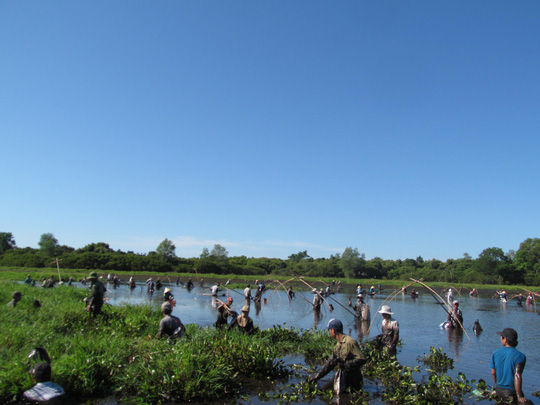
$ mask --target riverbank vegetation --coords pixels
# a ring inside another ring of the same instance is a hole
[[[262,398],[273,398],[285,402],[317,396],[328,399],[332,393],[321,391],[307,380],[330,354],[335,342],[327,332],[289,328],[277,326],[248,335],[233,331],[225,331],[188,324],[185,336],[174,343],[155,338],[161,316],[157,308],[149,305],[137,306],[105,306],[103,315],[93,318],[83,310],[84,290],[62,286],[52,289],[43,289],[10,282],[0,282],[0,302],[8,302],[14,290],[22,291],[23,298],[16,307],[1,306],[0,318],[0,403],[20,400],[22,393],[33,385],[28,373],[30,365],[27,354],[36,347],[44,347],[51,357],[54,381],[62,385],[74,403],[82,403],[85,398],[104,398],[112,395],[127,403],[141,403],[201,402],[227,398],[233,399],[257,394],[245,387],[252,381],[280,381],[276,389],[259,393]],[[432,372],[426,380],[418,377],[419,367],[414,369],[400,365],[396,360],[383,355],[368,342],[362,342],[362,349],[369,360],[364,369],[367,382],[377,387],[376,393],[359,392],[352,397],[358,403],[367,402],[372,394],[386,403],[407,403],[428,404],[437,395],[437,403],[459,403],[470,390],[472,384],[462,374],[455,380],[440,372]],[[303,359],[303,366],[288,364],[286,358]],[[434,368],[434,362],[440,362],[442,353],[431,351],[438,356],[428,363]],[[37,299],[42,303],[38,309],[32,304]],[[287,385],[287,378],[294,378],[297,382]]]
[[[144,254],[114,250],[107,243],[99,242],[77,249],[60,244],[52,234],[43,234],[39,243],[39,249],[17,247],[13,233],[0,231],[0,268],[38,268],[43,269],[55,265],[57,258],[62,268],[137,273],[179,273],[199,276],[207,274],[270,277],[298,275],[317,278],[345,279],[408,280],[412,277],[430,282],[506,285],[523,285],[536,286],[540,285],[540,238],[529,238],[522,242],[517,251],[511,250],[505,253],[500,247],[485,248],[476,259],[465,253],[463,257],[442,261],[435,259],[427,260],[421,257],[393,260],[386,260],[378,257],[368,260],[357,248],[347,247],[342,254],[333,255],[328,258],[313,258],[305,251],[291,254],[288,259],[262,258],[250,258],[243,256],[229,257],[226,247],[215,245],[212,250],[204,249],[199,257],[185,258],[177,256],[174,244],[166,238],[154,251]]]

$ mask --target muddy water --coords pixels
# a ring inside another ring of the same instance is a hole
[[[429,352],[430,346],[443,349],[454,361],[454,370],[447,373],[454,377],[461,371],[470,380],[483,379],[492,386],[491,371],[489,365],[492,352],[501,347],[500,339],[496,332],[511,326],[519,332],[519,350],[527,355],[523,386],[525,395],[535,404],[540,404],[540,399],[531,395],[540,388],[540,317],[533,306],[518,306],[514,300],[504,303],[492,297],[493,291],[480,292],[480,298],[457,295],[464,318],[465,333],[456,334],[438,327],[446,318],[446,313],[428,292],[421,289],[419,297],[413,300],[409,295],[400,294],[389,304],[400,325],[400,336],[404,343],[398,352],[398,359],[402,364],[413,367],[418,365],[417,357]],[[356,338],[371,338],[380,333],[381,317],[376,315],[379,307],[392,291],[388,289],[368,299],[374,321],[370,330],[356,331],[352,314],[346,310],[349,298],[354,298],[353,286],[345,287],[342,294],[333,294],[327,302],[333,306],[332,312],[327,305],[322,308],[320,318],[315,317],[310,304],[314,294],[305,291],[299,292],[293,300],[289,300],[284,289],[274,289],[276,285],[271,285],[262,297],[267,299],[260,307],[252,304],[250,315],[256,325],[263,329],[278,325],[307,329],[312,328],[325,329],[330,319],[335,318],[342,320],[346,333]],[[157,306],[163,302],[163,288],[171,288],[177,303],[173,313],[181,319],[184,324],[195,323],[203,327],[212,325],[216,319],[216,300],[209,295],[209,288],[196,287],[190,291],[175,283],[166,283],[162,289],[149,296],[143,283],[138,282],[138,286],[131,292],[124,284],[117,289],[109,288],[107,294],[112,305],[149,303]],[[229,294],[234,300],[233,309],[239,312],[244,303],[242,290],[230,290],[224,289],[217,298],[224,301]],[[473,322],[478,319],[484,331],[477,336],[472,331]],[[237,401],[242,404],[255,403],[270,403],[251,396],[248,401]],[[365,387],[369,391],[377,391],[376,387],[368,382]],[[298,363],[301,359],[285,359],[289,363]],[[264,386],[266,390],[272,390],[272,386]],[[326,402],[315,400],[312,404]],[[290,379],[286,384],[296,382]]]

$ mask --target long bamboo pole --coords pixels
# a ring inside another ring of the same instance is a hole
[[[59,262],[58,258],[55,259],[56,261],[57,270],[59,278],[59,283],[63,281],[62,280],[59,269]]]
[[[411,280],[422,285],[423,286],[429,290],[432,295],[434,294],[447,306],[449,310],[446,310],[446,308],[444,308],[449,315],[451,310],[451,309],[447,303],[440,296],[437,292],[430,287],[424,283],[418,280],[412,279],[411,277]],[[470,342],[471,340],[465,329],[463,325],[459,320],[460,319],[455,318],[459,324],[469,340]],[[436,298],[437,302],[439,301]]]
[[[217,300],[220,304],[221,303],[220,307],[223,306],[228,313],[229,315],[233,316],[233,314],[230,309],[226,304],[227,303],[225,303],[217,298],[216,297],[216,302]],[[219,310],[219,307],[218,308]]]
[[[330,295],[329,299],[330,298],[339,305],[350,313],[356,318],[357,318],[357,315],[351,311],[346,307],[338,301],[332,297]]]
[[[305,300],[313,307],[313,303],[306,298],[302,295],[300,294],[299,296]],[[283,286],[283,288],[287,290],[285,285],[281,282],[278,280],[276,280],[277,282]]]
[[[245,298],[243,294],[233,289],[231,289],[227,286],[224,284],[223,283],[223,287],[229,291],[231,291],[241,295]]]
[[[306,281],[301,278],[303,277],[297,277],[297,279],[298,279],[309,287],[313,290],[316,290],[314,291],[328,306],[328,308],[331,312],[332,310],[330,307],[330,306],[326,300],[316,289],[309,285]]]

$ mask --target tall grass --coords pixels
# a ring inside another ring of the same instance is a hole
[[[273,379],[287,376],[290,372],[283,363],[282,356],[288,353],[303,353],[309,348],[311,353],[328,353],[329,336],[320,332],[275,328],[249,336],[235,331],[225,331],[188,325],[186,335],[174,344],[155,338],[161,316],[158,307],[144,306],[105,306],[103,315],[94,318],[84,311],[83,299],[86,294],[85,290],[62,286],[50,289],[3,282],[0,287],[0,403],[20,399],[23,392],[33,386],[28,374],[29,365],[27,355],[34,347],[41,346],[48,351],[52,361],[53,380],[63,386],[69,396],[76,399],[114,395],[139,403],[153,403],[179,401],[204,401],[239,394],[244,379]],[[25,295],[15,308],[5,306],[16,289]],[[43,304],[40,308],[34,308],[32,302],[36,298]]]

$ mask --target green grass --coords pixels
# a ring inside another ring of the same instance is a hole
[[[285,377],[291,372],[283,365],[282,356],[288,353],[326,353],[331,343],[326,333],[275,328],[248,336],[235,331],[226,332],[210,328],[201,328],[196,325],[188,325],[185,337],[173,344],[155,338],[162,315],[155,308],[148,306],[105,306],[103,316],[93,318],[84,311],[83,299],[87,291],[63,286],[52,289],[45,289],[7,282],[0,282],[0,295],[0,403],[19,399],[24,391],[32,386],[28,373],[29,365],[27,355],[35,346],[45,347],[52,359],[53,380],[63,386],[67,393],[75,398],[114,395],[141,403],[153,403],[177,401],[205,401],[239,394],[242,388],[241,382],[247,379],[273,379]],[[16,289],[23,293],[23,300],[14,308],[5,306]],[[34,308],[31,302],[35,299],[41,300],[42,308]]]

